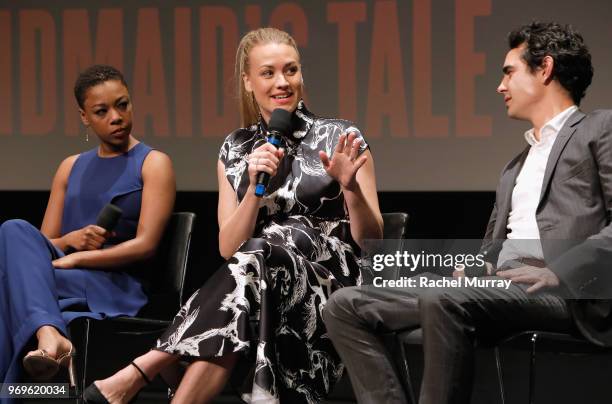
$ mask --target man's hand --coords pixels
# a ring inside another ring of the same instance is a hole
[[[517,283],[532,284],[525,292],[532,293],[544,288],[551,288],[558,287],[560,284],[559,279],[556,274],[546,267],[523,266],[518,268],[510,269],[496,272],[496,275],[510,280]]]
[[[462,265],[462,268],[456,267],[452,274],[453,278],[458,278],[468,276],[465,272],[465,265]],[[486,273],[481,275],[484,276],[491,276],[493,272],[493,264],[490,263],[485,261],[485,265]]]

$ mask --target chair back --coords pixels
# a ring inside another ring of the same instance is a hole
[[[171,216],[157,250],[153,263],[149,279],[150,284],[149,293],[150,301],[143,311],[147,313],[155,313],[155,317],[170,318],[177,312],[183,302],[183,292],[189,258],[189,253],[192,234],[196,217],[193,212],[175,212]]]
[[[394,212],[390,213],[384,213],[382,214],[384,225],[383,238],[386,239],[397,239],[397,240],[406,238],[407,232],[407,227],[409,216],[407,213],[401,212]]]
[[[362,259],[361,271],[363,284],[372,284],[375,277],[381,277],[384,279],[397,279],[399,275],[399,269],[395,267],[385,269],[379,272],[374,271],[371,254],[389,253],[393,255],[396,251],[400,251],[402,247],[402,240],[406,238],[409,215],[403,212],[382,213],[384,226],[383,233],[383,238],[379,244],[377,241],[372,243],[373,251],[369,251],[367,256]]]

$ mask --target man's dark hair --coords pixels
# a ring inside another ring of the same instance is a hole
[[[105,65],[93,65],[80,73],[76,80],[74,88],[74,94],[77,102],[80,108],[84,108],[84,102],[86,93],[89,88],[110,80],[115,80],[120,81],[127,89],[127,84],[121,72],[117,69],[111,66]]]
[[[516,49],[525,43],[526,47],[522,57],[532,72],[541,67],[544,57],[549,56],[554,59],[552,78],[557,80],[569,93],[575,104],[579,106],[581,99],[585,96],[586,90],[591,83],[593,74],[593,68],[591,62],[591,56],[587,47],[584,43],[582,35],[577,32],[569,25],[564,26],[553,22],[549,23],[533,22],[531,24],[525,25],[509,34],[508,39],[510,49]]]

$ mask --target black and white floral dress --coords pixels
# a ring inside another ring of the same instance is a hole
[[[361,137],[359,130],[348,121],[315,117],[301,102],[293,116],[294,132],[284,140],[285,155],[280,164],[277,175],[271,180],[259,211],[254,236],[242,244],[236,253],[187,301],[155,348],[179,356],[188,361],[217,357],[233,352],[244,352],[232,377],[232,381],[239,383],[243,400],[253,403],[316,403],[322,401],[342,373],[343,367],[333,347],[321,318],[321,311],[331,293],[341,287],[360,284],[358,248],[352,239],[340,185],[325,172],[318,154],[321,149],[331,156],[341,134],[355,132]],[[224,140],[219,157],[225,167],[226,176],[236,192],[238,201],[242,200],[249,185],[248,158],[250,153],[266,141],[264,122],[249,127],[236,130]],[[360,153],[368,147],[363,140]]]

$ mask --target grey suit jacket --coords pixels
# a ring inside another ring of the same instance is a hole
[[[571,309],[577,326],[586,338],[599,345],[612,346],[612,241],[612,110],[599,110],[586,115],[579,110],[572,114],[558,134],[550,153],[545,171],[542,189],[536,215],[544,255],[547,265],[559,278],[564,289],[569,293]],[[507,221],[511,206],[512,193],[516,180],[529,151],[529,147],[508,163],[502,172],[496,193],[496,201],[486,231],[483,251],[494,263],[507,233]]]

